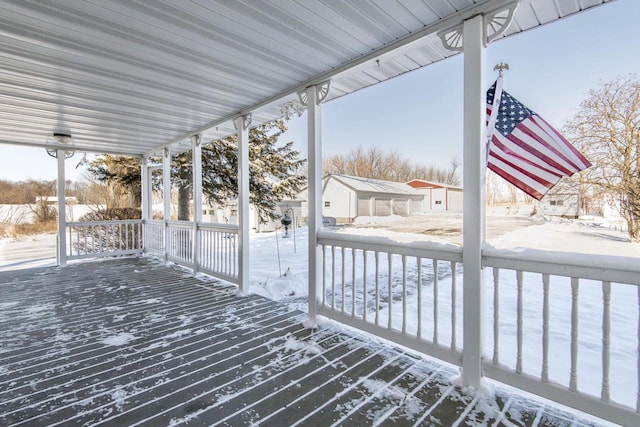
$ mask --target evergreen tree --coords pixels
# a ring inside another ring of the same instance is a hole
[[[293,149],[293,142],[278,146],[278,138],[287,130],[283,120],[277,120],[249,129],[249,151],[250,171],[249,178],[250,202],[255,206],[261,221],[265,222],[278,216],[275,211],[278,201],[295,196],[306,185],[306,177],[302,171],[305,161],[298,158],[300,153]],[[231,136],[202,145],[203,195],[210,204],[225,206],[238,198],[238,156],[237,137]],[[95,159],[88,170],[99,181],[127,189],[134,194],[138,203],[132,206],[140,206],[140,166],[138,160],[130,157],[102,155]],[[178,220],[189,220],[189,203],[192,193],[192,152],[189,150],[173,156],[171,163],[171,181],[177,190],[178,200]],[[161,182],[154,180],[154,188],[159,190]]]
[[[98,181],[106,185],[108,192],[107,200],[104,201],[108,208],[133,207],[139,207],[141,204],[141,170],[140,160],[129,156],[115,156],[104,154],[95,158],[90,164],[88,170],[93,177]]]
[[[262,222],[277,218],[278,214],[275,211],[278,201],[294,196],[306,185],[306,177],[301,171],[306,161],[299,159],[299,152],[292,148],[294,142],[289,142],[281,146],[277,146],[278,138],[287,130],[283,120],[278,120],[249,129],[249,154],[250,170],[249,179],[250,203],[254,205]],[[202,145],[203,195],[209,203],[221,206],[227,205],[238,197],[238,156],[237,137],[231,136]],[[192,186],[191,151],[183,153],[179,162],[174,159],[172,172],[179,190],[179,207],[185,204],[180,202],[180,198],[191,194]],[[188,202],[184,207],[188,208]]]

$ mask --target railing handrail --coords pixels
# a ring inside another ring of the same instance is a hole
[[[577,277],[594,280],[624,283],[640,286],[640,259],[632,257],[588,254],[571,252],[557,252],[532,249],[498,249],[487,245],[483,250],[482,262],[484,267],[492,267],[569,277]]]
[[[233,224],[217,223],[209,223],[201,222],[197,225],[199,229],[216,230],[222,230],[230,232],[234,232],[237,233],[239,228],[238,226]]]
[[[318,243],[334,246],[347,247],[362,250],[383,252],[401,255],[411,256],[449,261],[462,262],[462,248],[456,245],[422,241],[407,243],[397,242],[385,237],[369,236],[360,236],[323,230],[318,233]]]
[[[220,230],[225,230],[231,232],[238,232],[238,225],[233,224],[221,223],[201,222],[197,222],[197,229]],[[143,223],[153,225],[162,225],[166,224],[171,227],[184,228],[193,228],[193,221],[183,221],[171,220],[167,221],[163,220],[143,220]]]
[[[67,227],[87,226],[92,225],[103,225],[126,224],[142,224],[142,220],[138,219],[134,219],[130,220],[111,220],[89,221],[80,221],[68,222],[66,223]]]

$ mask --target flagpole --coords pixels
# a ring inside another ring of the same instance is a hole
[[[486,163],[487,165],[491,146],[492,137],[495,130],[495,125],[499,111],[503,88],[503,74],[504,70],[509,70],[509,66],[508,63],[501,62],[493,67],[493,71],[498,70],[499,72],[496,82],[491,114],[487,124],[486,137],[487,140],[486,145]]]

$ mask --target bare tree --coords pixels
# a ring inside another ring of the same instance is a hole
[[[582,102],[576,116],[566,124],[566,132],[591,162],[593,166],[581,175],[583,187],[587,193],[591,189],[593,194],[605,194],[627,222],[629,236],[632,241],[640,241],[640,216],[638,210],[638,177],[640,173],[640,82],[636,75],[629,75],[604,84],[599,88],[590,91],[587,99]]]
[[[420,179],[453,185],[460,185],[460,180],[457,173],[460,163],[456,158],[451,159],[449,168],[419,165],[403,158],[395,152],[388,153],[375,146],[366,149],[361,145],[344,155],[336,155],[323,159],[323,174],[340,174],[400,182],[404,182],[414,179]]]

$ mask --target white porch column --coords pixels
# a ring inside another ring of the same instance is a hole
[[[143,254],[146,250],[147,246],[147,242],[145,229],[146,223],[151,217],[152,207],[151,208],[150,187],[150,169],[148,165],[148,159],[146,155],[141,158],[141,217],[143,225],[142,242],[142,246]]]
[[[305,93],[301,94],[301,98],[306,100],[308,119],[308,294],[309,326],[314,327],[317,323],[317,312],[318,294],[321,289],[322,279],[324,273],[322,269],[322,250],[317,244],[317,236],[323,225],[322,216],[322,143],[321,108],[321,103],[329,92],[329,82],[324,82],[319,85],[308,87]]]
[[[164,258],[167,262],[169,251],[169,226],[168,222],[171,218],[171,152],[169,148],[165,148],[163,151],[163,209],[164,231]]]
[[[66,239],[66,214],[65,191],[65,150],[57,149],[57,185],[58,207],[58,265],[62,266],[66,266],[67,257],[66,248],[67,250]]]
[[[192,165],[193,183],[192,187],[194,204],[194,228],[193,233],[192,250],[194,266],[194,274],[198,272],[200,260],[200,247],[201,241],[198,227],[202,220],[202,167],[201,144],[201,135],[194,135],[191,137],[192,149]]]
[[[144,156],[141,160],[141,202],[142,220],[145,221],[150,219],[152,210],[151,201],[150,169],[148,165],[148,157]]]
[[[482,361],[484,334],[484,276],[481,262],[482,248],[484,241],[485,219],[485,94],[483,89],[485,73],[484,27],[482,15],[478,15],[465,21],[463,25],[464,55],[464,111],[463,128],[464,138],[463,161],[463,258],[464,276],[463,280],[464,298],[463,304],[464,316],[464,343],[462,380],[464,385],[476,387],[480,385],[482,374]]]
[[[249,160],[249,127],[251,123],[251,115],[239,116],[234,121],[234,125],[237,133],[238,151],[238,265],[239,295],[245,295],[248,293],[250,276],[249,271],[249,252],[250,248],[249,243],[249,172],[250,165]]]

